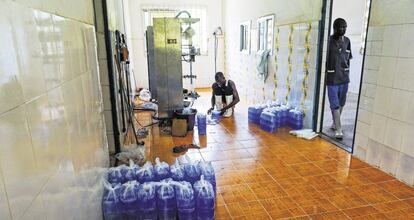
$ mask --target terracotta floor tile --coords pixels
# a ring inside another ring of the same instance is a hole
[[[355,186],[351,187],[350,190],[366,201],[371,204],[388,202],[397,200],[397,198],[391,194],[387,192],[376,184],[367,184],[369,185],[365,185]]]
[[[217,205],[215,209],[215,219],[217,220],[221,219],[219,220],[227,220],[231,219],[230,213],[228,211],[225,205]]]
[[[358,207],[350,209],[343,210],[343,211],[348,217],[353,218],[357,217],[373,215],[373,214],[377,214],[379,213],[377,209],[376,209],[372,206],[364,206],[362,207]]]
[[[414,208],[407,208],[409,209],[395,210],[389,212],[383,213],[388,219],[414,219]]]
[[[266,167],[265,169],[274,179],[279,180],[283,179],[290,178],[300,177],[300,174],[299,174],[294,170],[290,167],[287,166],[283,167]]]
[[[212,166],[213,166],[216,173],[221,172],[219,171],[224,171],[235,170],[235,167],[234,169],[232,161],[228,160],[224,160],[226,161],[214,161],[212,162]]]
[[[370,180],[363,176],[364,175],[356,172],[357,171],[351,170],[347,170],[344,172],[340,172],[330,173],[331,176],[341,184],[345,186],[351,186],[364,185],[372,183]]]
[[[319,152],[312,152],[314,153],[309,153],[305,154],[307,153],[302,154],[306,159],[313,162],[318,161],[322,161],[329,160],[333,159],[327,154]]]
[[[299,164],[295,164],[290,166],[290,167],[302,176],[312,176],[324,174],[326,172],[316,166],[312,163],[303,163]]]
[[[246,217],[256,215],[262,216],[264,213],[265,215],[264,216],[268,216],[265,209],[264,208],[259,201],[252,201],[250,202],[239,202],[228,204],[227,205],[230,214],[233,218],[242,217]]]
[[[244,147],[245,148],[255,148],[268,147],[265,145],[261,142],[255,139],[253,140],[239,140],[239,141]]]
[[[305,213],[309,215],[316,214],[338,210],[338,208],[327,199],[324,199],[318,196],[312,195],[305,194],[301,195],[297,195],[292,197],[292,198],[305,212]]]
[[[295,155],[276,155],[283,163],[288,164],[293,164],[304,163],[308,162],[308,158],[307,160],[306,157],[299,155],[293,156]]]
[[[325,197],[333,204],[340,209],[348,209],[367,205],[369,204],[356,194],[346,188],[335,188],[337,189],[332,189],[324,191],[324,197]]]
[[[230,161],[232,162],[232,167],[236,170],[246,170],[253,169],[262,168],[261,163],[260,165],[260,160],[259,160],[255,158],[245,158],[247,159],[242,159],[234,160]]]
[[[279,159],[269,150],[271,149],[267,148],[261,147],[263,148],[249,148],[245,149],[252,155],[252,157],[259,159],[267,158],[270,159],[274,159],[272,158]]]
[[[274,181],[269,181],[265,182],[249,183],[248,185],[253,192],[259,200],[275,198],[278,198],[287,197],[287,195],[279,185]]]
[[[393,202],[381,203],[373,205],[374,208],[380,212],[384,213],[396,210],[407,209],[412,207],[407,203],[403,201],[395,201]]]
[[[221,206],[225,205],[225,202],[221,194],[219,193],[217,193],[216,198],[216,206]]]
[[[257,200],[254,194],[245,183],[240,185],[238,185],[224,186],[219,189],[218,190],[222,196],[227,206],[231,203],[242,202],[253,201]]]
[[[309,184],[315,188],[317,190],[322,191],[338,187],[341,187],[342,185],[329,175],[327,174],[324,175],[304,177],[308,184]]]
[[[408,204],[412,207],[414,208],[414,198],[410,198],[412,199],[403,200],[404,202]]]
[[[414,188],[412,188],[401,182],[397,180],[393,180],[391,181],[380,183],[378,183],[378,185],[395,196],[400,199],[404,199],[413,198],[414,196]]]
[[[317,161],[313,162],[314,164],[323,170],[328,173],[338,172],[339,171],[344,172],[348,171],[348,168],[344,165],[340,163],[336,160],[335,160],[331,159],[333,160],[329,160]]]
[[[276,180],[283,189],[289,196],[304,195],[314,195],[321,196],[321,194],[317,192],[317,190],[310,185],[309,185],[305,179],[301,177],[296,177],[298,178],[288,178]]]
[[[362,169],[359,169],[354,172],[358,172],[372,182],[378,183],[376,182],[382,182],[391,180],[395,179],[395,178],[385,173],[384,172],[372,167],[368,168]]]
[[[306,215],[304,211],[290,198],[286,197],[286,198],[275,199],[261,200],[260,202],[269,214],[273,219],[288,218],[290,218],[300,216],[304,216]]]
[[[349,168],[352,169],[358,169],[367,168],[371,166],[367,163],[366,163],[355,157],[352,157],[350,161]]]
[[[257,214],[253,214],[239,217],[232,218],[235,220],[253,220],[251,219],[258,220],[266,220],[273,219],[266,213],[255,213]]]
[[[387,220],[390,218],[387,218],[384,214],[380,213],[376,213],[378,214],[373,214],[364,216],[354,217],[351,219],[356,220]]]
[[[350,219],[344,213],[340,211],[334,211],[336,212],[331,212],[325,213],[314,215],[311,216],[311,219],[318,220],[329,220],[333,219],[338,220],[346,220]]]
[[[272,181],[273,179],[267,172],[264,168],[257,168],[255,169],[243,170],[239,170],[238,172],[241,177],[243,178],[246,183],[252,183],[268,181]]]

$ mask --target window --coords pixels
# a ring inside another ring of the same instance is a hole
[[[251,23],[252,22],[248,21],[243,23],[240,25],[240,50],[243,54],[244,53],[250,54],[250,29]]]
[[[192,39],[192,43],[196,48],[200,48],[201,55],[207,55],[207,31],[206,27],[207,27],[206,21],[207,21],[206,15],[207,11],[205,6],[190,6],[186,7],[170,6],[159,6],[155,5],[153,6],[143,6],[144,26],[144,32],[147,28],[146,27],[152,25],[153,18],[174,17],[181,11],[188,11],[191,15],[192,18],[199,18],[200,21],[190,26],[195,30],[195,34]],[[185,18],[185,14],[181,16]]]
[[[268,16],[262,17],[258,19],[258,51],[269,50],[273,51],[273,33],[274,19],[274,15],[272,15]]]

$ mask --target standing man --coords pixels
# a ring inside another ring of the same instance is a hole
[[[350,83],[349,77],[350,59],[352,59],[351,46],[349,38],[345,36],[347,25],[346,21],[341,18],[337,18],[333,24],[334,34],[330,38],[329,36],[326,68],[326,82],[331,111],[333,118],[333,124],[331,127],[335,132],[335,138],[342,139],[343,135],[340,118],[343,108],[345,105],[349,81]]]
[[[238,93],[234,82],[230,80],[226,80],[222,72],[217,72],[215,75],[215,82],[212,86],[213,93],[212,91],[211,105],[212,107],[207,111],[209,115],[215,106],[217,111],[221,111],[221,115],[225,117],[230,117],[233,112],[234,106],[240,101]]]

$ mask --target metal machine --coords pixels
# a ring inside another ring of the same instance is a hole
[[[181,32],[179,20],[174,18],[153,18],[153,26],[148,27],[147,31],[148,53],[149,84],[152,97],[158,100],[158,113],[160,118],[168,118],[172,116],[172,111],[183,108],[183,92],[181,50]]]
[[[182,61],[190,62],[190,74],[183,76],[192,80],[196,77],[192,73],[192,65],[195,55],[200,55],[192,45],[192,37],[195,31],[191,28],[191,24],[200,20],[198,19],[192,19],[188,12],[189,18],[178,18],[181,12],[174,18],[153,18],[153,26],[148,26],[146,34],[147,42],[147,46],[149,85],[152,97],[158,101],[158,112],[159,118],[171,118],[174,110],[182,109],[184,105],[183,80]],[[182,37],[185,39],[186,45],[182,44]],[[183,24],[188,27],[183,31]]]

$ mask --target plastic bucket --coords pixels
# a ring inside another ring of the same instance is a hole
[[[194,126],[195,122],[195,117],[197,113],[197,110],[195,109],[191,109],[191,113],[183,113],[183,110],[181,109],[174,111],[174,118],[181,119],[186,119],[187,121],[187,130],[189,131],[193,131]]]

